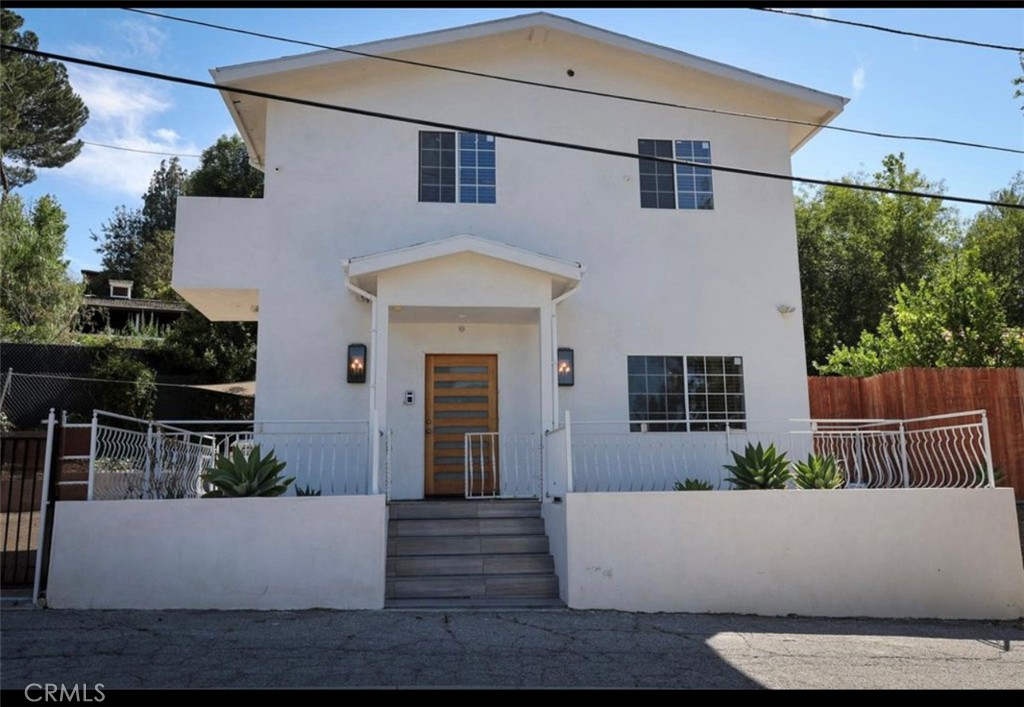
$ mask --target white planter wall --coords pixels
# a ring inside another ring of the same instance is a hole
[[[56,503],[47,603],[57,608],[148,609],[376,609],[383,608],[387,513],[383,496],[359,496],[73,502]]]
[[[777,615],[903,617],[966,619],[1011,619],[1024,615],[1024,575],[1012,489],[903,489],[898,490],[691,492],[571,494],[565,498],[565,554],[555,564],[567,567],[565,600],[571,608],[658,612],[720,612]],[[552,541],[553,552],[560,552],[563,544]],[[549,529],[558,516],[548,512]]]

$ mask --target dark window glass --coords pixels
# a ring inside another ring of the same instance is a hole
[[[493,136],[474,133],[460,133],[437,131],[421,131],[419,146],[419,201],[427,202],[496,203],[495,140]]]
[[[653,208],[699,210],[709,210],[714,208],[712,170],[697,164],[711,164],[711,146],[709,141],[638,139],[638,155],[683,160],[694,164],[675,165],[642,158],[638,160],[639,170],[639,187],[642,208]]]
[[[647,422],[646,431],[695,432],[724,431],[727,426],[731,429],[746,429],[742,358],[717,356],[628,356],[627,360],[630,430],[639,432],[644,429],[638,422]]]
[[[661,208],[672,209],[676,208],[675,197],[675,190],[673,182],[673,165],[669,163],[658,162],[646,159],[638,159],[641,204],[641,208]],[[640,155],[668,158],[673,157],[671,140],[638,139],[638,151]]]

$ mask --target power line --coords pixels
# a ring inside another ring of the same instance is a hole
[[[887,139],[921,141],[1020,154],[1024,154],[1024,150],[995,145],[928,136],[906,135],[844,127],[786,118],[682,104],[551,84],[522,79],[380,55],[253,31],[150,11],[123,7],[126,11],[239,34],[385,61],[535,87],[657,106],[743,118],[804,126]]]
[[[223,85],[48,52],[2,44],[0,49],[8,50],[64,62],[78,64],[157,80],[249,96],[309,107],[452,131],[482,133],[509,140],[617,157],[709,169],[715,171],[786,181],[913,197],[926,198],[1024,210],[1024,204],[1006,203],[974,198],[894,189],[868,185],[781,174],[730,166],[701,163],[664,157],[642,155],[638,153],[496,131],[483,128],[448,123],[320,102],[227,85]]]
[[[145,150],[101,143],[84,140],[80,141],[88,145],[118,150],[147,154],[176,157],[197,158],[201,158],[201,155],[155,151]]]
[[[140,386],[147,386],[152,385],[164,387],[181,388],[196,388],[199,384],[183,384],[152,382],[147,381],[107,379],[40,373],[28,373],[10,372],[12,376],[24,378],[39,378],[83,382],[125,384]]]
[[[978,47],[1017,52],[1024,52],[1024,47],[1016,47],[942,36],[896,29],[877,25],[846,20],[805,13],[767,8],[749,8],[754,10],[786,15],[795,16],[822,21],[854,26],[895,34]]]

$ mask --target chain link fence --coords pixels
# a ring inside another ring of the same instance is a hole
[[[91,375],[98,351],[94,347],[3,343],[0,347],[0,425],[19,430],[39,429],[50,408],[67,411],[69,422],[88,422],[94,408],[101,407],[104,388],[138,385],[133,381],[98,380]],[[253,399],[241,396],[190,387],[203,382],[196,375],[178,375],[156,373],[157,396],[154,417],[158,419],[251,419],[253,412]],[[123,353],[145,362],[145,352],[125,349]]]

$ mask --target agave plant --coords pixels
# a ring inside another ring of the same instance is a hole
[[[679,491],[698,491],[713,490],[714,487],[708,482],[703,480],[692,478],[686,478],[683,482],[677,481],[674,484],[674,490]]]
[[[219,454],[213,466],[206,470],[202,477],[203,481],[215,488],[204,495],[208,498],[270,496],[281,496],[296,479],[292,477],[282,480],[280,474],[287,464],[277,460],[272,449],[262,458],[260,445],[255,445],[247,455],[239,447],[234,447],[230,455]]]
[[[304,488],[297,485],[295,486],[296,496],[301,497],[305,497],[322,496],[322,488],[313,489],[308,483]]]
[[[794,462],[794,482],[799,489],[833,489],[840,488],[844,482],[844,477],[835,458],[831,455],[819,456],[812,453],[808,457],[806,462],[800,461]]]
[[[788,480],[793,478],[789,470],[790,462],[786,458],[785,453],[778,453],[772,443],[766,450],[759,441],[756,447],[748,442],[743,455],[731,450],[735,461],[734,465],[722,465],[734,475],[726,479],[739,490],[762,489],[784,489]]]

